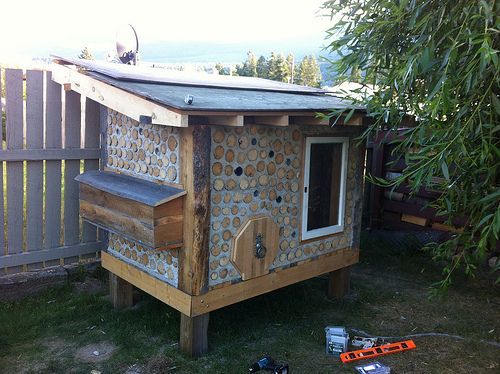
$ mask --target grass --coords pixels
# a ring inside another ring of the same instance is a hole
[[[328,325],[342,325],[386,337],[427,332],[439,332],[460,335],[464,340],[441,337],[416,337],[417,350],[379,358],[397,373],[447,373],[498,372],[500,349],[483,341],[499,342],[500,299],[498,289],[487,276],[468,282],[462,279],[442,298],[428,299],[428,287],[439,278],[437,267],[421,252],[389,248],[384,241],[364,236],[361,263],[353,269],[351,294],[340,302],[329,301],[324,294],[326,278],[315,278],[211,313],[209,332],[210,352],[204,357],[194,360],[183,355],[178,349],[179,313],[145,294],[135,308],[115,312],[105,297],[105,287],[97,294],[76,291],[80,283],[74,282],[61,288],[51,289],[38,297],[0,306],[0,371],[27,373],[88,373],[93,369],[108,373],[123,373],[132,368],[141,373],[243,373],[251,362],[267,354],[280,361],[288,362],[293,373],[352,372],[354,365],[343,365],[336,359],[324,355],[324,327]],[[76,357],[79,347],[106,341],[116,346],[113,355],[105,361],[90,363]],[[95,277],[104,279],[103,273],[85,277],[86,283]],[[79,274],[76,281],[83,281],[86,274]]]

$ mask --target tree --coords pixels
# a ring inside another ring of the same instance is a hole
[[[315,56],[310,55],[304,57],[301,61],[298,67],[297,79],[297,83],[302,85],[314,87],[320,87],[322,79],[321,72]]]
[[[396,150],[405,156],[408,166],[401,177],[392,181],[376,180],[380,185],[393,186],[408,180],[415,192],[421,187],[442,191],[441,197],[431,205],[451,224],[456,219],[467,219],[462,233],[455,234],[447,242],[431,247],[434,259],[446,262],[440,287],[444,289],[450,285],[453,272],[462,268],[468,275],[474,275],[476,267],[498,245],[500,226],[500,149],[499,145],[500,102],[498,98],[500,80],[498,15],[500,11],[500,4],[492,0],[477,1],[463,0],[450,1],[332,0],[322,5],[337,20],[328,32],[330,39],[329,50],[342,56],[334,66],[343,80],[348,80],[351,66],[357,66],[362,72],[361,83],[374,86],[375,92],[366,101],[368,115],[373,116],[373,123],[365,134],[367,136],[383,126],[396,129],[407,114],[415,117],[416,125],[405,132],[406,138],[397,144]],[[415,152],[403,152],[411,147]]]
[[[296,72],[295,71],[295,59],[293,54],[289,53],[286,58],[286,62],[288,67],[289,76],[288,81],[288,83],[294,83],[293,80],[294,82]]]
[[[229,73],[228,69],[225,68],[223,64],[219,62],[220,63],[215,64],[215,66],[214,68],[218,71],[219,75],[229,75]]]
[[[78,58],[83,59],[90,60],[94,60],[94,58],[92,54],[86,45],[78,57]]]
[[[269,68],[268,62],[264,56],[260,56],[258,60],[257,59],[256,69],[257,77],[266,79],[268,78]]]
[[[247,51],[247,58],[243,65],[237,65],[236,68],[236,75],[243,76],[256,77],[257,75],[257,61],[255,56],[251,51]]]
[[[272,51],[269,60],[269,64],[268,79],[283,82],[288,82],[290,77],[290,70],[286,60],[281,53],[277,55]]]

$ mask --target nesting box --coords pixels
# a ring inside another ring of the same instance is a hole
[[[102,253],[102,265],[111,272],[112,297],[117,307],[131,303],[131,285],[138,287],[181,312],[181,348],[192,355],[202,354],[207,348],[208,313],[231,304],[325,273],[330,273],[329,292],[330,296],[341,296],[348,288],[348,268],[358,261],[364,151],[355,139],[363,132],[364,110],[317,89],[252,78],[202,76],[129,66],[59,58],[53,69],[53,80],[101,104],[101,125],[103,155],[101,171],[84,173],[76,178],[80,183],[80,213],[83,218],[109,231],[108,246]],[[332,109],[354,110],[348,121],[340,119],[334,123],[317,113],[327,113]]]
[[[75,177],[79,183],[80,209],[80,214],[84,219],[117,235],[154,250],[182,247],[183,213],[183,201],[180,197],[185,195],[185,191],[180,188],[164,185],[118,173],[92,170]]]

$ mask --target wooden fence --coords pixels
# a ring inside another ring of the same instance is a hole
[[[440,196],[439,191],[430,191],[423,188],[412,194],[409,185],[404,184],[394,188],[385,188],[365,182],[364,217],[364,225],[374,229],[386,228],[396,230],[400,229],[425,230],[429,228],[442,231],[456,231],[458,227],[463,226],[465,221],[460,219],[453,223],[456,227],[445,225],[446,217],[437,215],[435,210],[428,205]],[[392,179],[399,177],[406,166],[403,155],[394,154],[395,145],[392,141],[401,136],[389,131],[381,131],[378,136],[367,142],[366,173],[377,177]]]
[[[73,178],[84,170],[98,169],[100,156],[100,104],[90,100],[81,100],[80,95],[72,91],[66,91],[58,84],[52,81],[50,71],[11,69],[1,69],[0,80],[5,90],[5,106],[2,111],[2,127],[0,133],[0,184],[2,188],[0,196],[0,220],[4,228],[4,234],[0,236],[0,269],[7,274],[62,264],[74,263],[83,258],[96,257],[102,246],[101,234],[91,225],[82,221],[79,214],[78,186]]]

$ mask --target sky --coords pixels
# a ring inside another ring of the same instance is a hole
[[[266,44],[278,51],[281,46],[295,43],[321,46],[330,20],[319,10],[323,0],[208,0],[157,1],[153,0],[82,0],[78,1],[68,0],[3,0],[1,7],[0,23],[2,31],[0,38],[1,42],[0,61],[31,57],[44,57],[51,53],[58,54],[71,53],[75,50],[80,51],[85,46],[96,51],[110,50],[114,45],[117,30],[124,24],[132,24],[138,33],[141,44],[163,45],[189,43],[210,43],[240,45],[253,45]],[[93,56],[100,59],[105,56]]]

